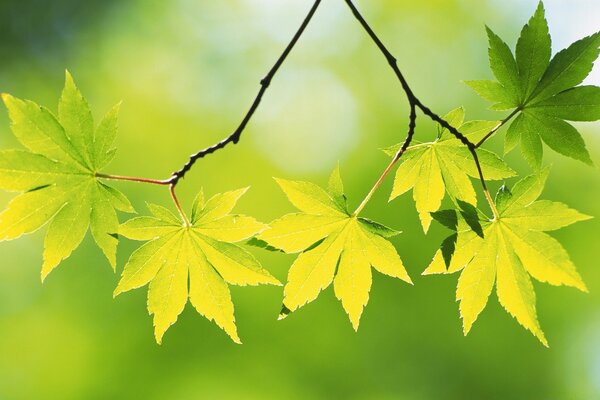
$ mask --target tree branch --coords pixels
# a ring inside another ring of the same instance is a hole
[[[238,127],[231,135],[214,145],[191,155],[189,161],[179,170],[174,172],[168,182],[170,184],[174,186],[185,176],[198,160],[223,148],[231,143],[235,144],[238,143],[242,134],[258,108],[264,95],[278,71],[285,61],[291,52],[309,24],[317,10],[322,0],[316,0],[294,36],[274,65],[264,78],[260,82],[261,87],[249,110],[246,114]]]
[[[344,0],[355,17],[385,57],[400,82],[410,104],[414,105],[422,111],[428,117],[450,131],[456,137],[464,144],[468,146],[474,146],[471,142],[455,128],[442,118],[422,103],[415,95],[400,69],[398,65],[397,60],[384,44],[367,22],[354,4],[352,0]]]
[[[352,0],[344,0],[352,13],[371,39],[376,45],[384,56],[400,82],[409,102],[411,109],[411,123],[417,120],[412,118],[415,108],[420,109],[425,115],[445,128],[466,146],[467,146],[472,155],[478,170],[480,180],[487,200],[495,218],[499,216],[488,188],[477,153],[477,148],[482,144],[515,115],[519,111],[517,110],[495,128],[481,141],[477,144],[472,143],[469,139],[419,100],[414,93],[400,69],[398,65],[397,60],[387,48],[368,23],[354,4]],[[365,200],[368,201],[385,176],[387,176],[392,168],[408,147],[412,138],[412,134],[409,130],[409,136],[403,147],[399,152]],[[357,211],[360,212],[364,206],[362,203]],[[412,130],[414,134],[414,128]]]

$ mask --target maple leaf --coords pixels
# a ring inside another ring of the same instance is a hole
[[[300,253],[290,269],[284,291],[282,318],[318,297],[319,293],[333,283],[335,295],[341,302],[355,330],[359,327],[360,318],[364,308],[368,302],[372,281],[371,267],[384,274],[412,283],[394,246],[383,238],[393,236],[400,233],[375,222],[349,214],[347,209],[342,180],[338,168],[331,175],[328,191],[312,183],[279,179],[275,179],[292,204],[299,209],[302,213],[288,214],[270,224],[270,228],[257,236],[259,240],[286,253]]]
[[[439,210],[446,192],[453,198],[477,205],[477,198],[470,177],[479,178],[477,167],[468,148],[452,135],[447,129],[439,127],[437,138],[434,142],[423,143],[410,147],[405,153],[397,170],[391,195],[390,201],[412,189],[414,198],[424,232],[428,231],[432,220],[431,213]],[[498,125],[498,121],[472,121],[463,123],[465,113],[463,108],[458,108],[448,113],[444,118],[452,126],[457,127],[471,142],[476,143]],[[509,167],[495,154],[487,150],[479,149],[478,153],[481,165],[486,179],[495,180],[503,179],[514,176],[515,172]],[[384,150],[388,155],[395,157],[401,145],[396,145]]]
[[[279,281],[263,268],[253,255],[234,243],[245,240],[268,227],[248,216],[229,214],[247,188],[215,195],[205,203],[202,191],[195,199],[189,226],[167,209],[150,203],[148,207],[153,216],[143,216],[129,220],[120,226],[118,233],[133,240],[148,241],[133,253],[124,268],[120,282],[114,292],[114,296],[149,284],[148,295],[148,312],[154,316],[155,337],[159,345],[165,332],[175,322],[189,300],[200,314],[213,321],[229,335],[234,342],[241,343],[236,329],[233,305],[228,284],[244,286],[263,284],[282,285]]]
[[[469,331],[484,308],[495,284],[500,303],[523,326],[534,334],[544,345],[548,344],[537,318],[535,302],[536,296],[529,276],[541,282],[546,282],[553,285],[567,285],[587,292],[586,287],[565,250],[558,241],[544,232],[558,229],[591,218],[560,203],[537,199],[543,190],[549,170],[544,168],[540,173],[526,177],[517,183],[512,190],[502,186],[497,195],[495,201],[500,217],[491,221],[486,219],[480,214],[464,209],[457,212],[453,210],[437,212],[434,218],[457,233],[445,241],[424,274],[451,273],[462,271],[458,282],[456,298],[459,302],[465,336]]]
[[[0,150],[0,189],[22,193],[13,199],[0,215],[0,240],[11,240],[35,231],[49,223],[44,245],[44,259],[41,274],[42,280],[78,247],[89,228],[94,238],[114,269],[116,264],[118,218],[115,210],[130,212],[134,211],[126,197],[115,189],[99,181],[95,174],[108,164],[116,153],[112,147],[117,129],[118,104],[108,112],[96,128],[88,105],[76,86],[70,74],[66,71],[66,83],[59,103],[58,118],[47,109],[27,100],[21,100],[7,94],[2,95],[10,116],[12,132],[27,150]]]
[[[537,169],[541,166],[543,151],[543,142],[558,153],[581,161],[588,164],[593,164],[583,139],[575,127],[564,121],[595,121],[600,119],[600,88],[595,86],[579,86],[592,70],[593,64],[599,55],[600,32],[584,38],[574,43],[551,58],[551,40],[542,2],[540,2],[535,14],[523,28],[516,47],[516,59],[507,44],[488,28],[490,65],[497,81],[469,81],[465,82],[485,99],[496,103],[491,108],[497,110],[517,109],[520,113],[510,126],[505,137],[505,152],[508,152],[520,144],[523,155],[530,165]]]

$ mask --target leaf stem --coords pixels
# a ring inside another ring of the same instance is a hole
[[[494,201],[488,188],[477,152],[477,149],[473,146],[469,146],[469,149],[476,164],[483,191],[489,206],[491,210],[495,220],[500,217]]]
[[[170,193],[173,201],[186,227],[190,227],[192,225],[191,224],[187,216],[183,210],[177,197],[175,191],[175,184],[171,183],[169,186]]]
[[[407,150],[408,150],[414,136],[417,118],[416,109],[415,105],[411,103],[411,111],[409,119],[409,126],[407,136],[402,146],[397,153],[388,166],[384,171],[375,184],[353,214],[353,216],[358,216],[363,210],[393,168]]]
[[[150,184],[161,185],[165,186],[170,184],[170,180],[159,180],[143,178],[127,176],[115,175],[104,174],[100,173],[96,173],[95,176],[102,179],[113,180],[128,181],[133,182]]]
[[[502,127],[509,122],[512,118],[518,114],[521,110],[520,108],[516,108],[515,110],[504,119],[497,124],[489,133],[476,144],[475,143],[475,148],[479,148],[481,146],[491,137]]]

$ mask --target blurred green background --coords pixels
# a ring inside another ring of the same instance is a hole
[[[427,277],[420,276],[447,231],[436,225],[425,238],[409,194],[387,205],[391,182],[387,181],[363,215],[404,231],[394,242],[415,282],[414,287],[377,274],[359,333],[354,333],[332,290],[284,321],[276,322],[282,294],[280,287],[232,288],[238,325],[244,345],[234,345],[223,332],[187,307],[160,347],[154,343],[151,320],[145,309],[145,289],[111,299],[118,278],[89,238],[42,286],[39,277],[44,231],[0,246],[0,399],[600,399],[600,271],[598,267],[599,219],[575,225],[555,234],[567,248],[590,289],[590,294],[536,283],[539,318],[552,347],[546,349],[502,310],[494,294],[469,337],[463,337],[454,294],[457,276]],[[113,104],[123,99],[117,158],[106,172],[164,179],[187,160],[187,155],[224,137],[235,127],[258,89],[258,82],[282,50],[313,1],[305,0],[148,1],[0,0],[0,90],[56,108],[66,67],[71,71],[98,118]],[[252,185],[237,209],[267,222],[293,209],[270,177],[275,176],[324,182],[339,159],[352,207],[361,200],[389,160],[378,149],[402,140],[407,122],[406,103],[394,77],[340,0],[325,0],[308,31],[278,76],[240,144],[201,161],[179,186],[179,194],[187,206],[202,185],[208,194]],[[430,0],[426,1],[362,0],[358,4],[395,54],[418,95],[441,114],[464,104],[470,119],[499,118],[459,80],[491,77],[487,64],[485,23],[514,46],[520,28],[536,8],[536,0]],[[586,213],[600,217],[600,177],[597,169],[546,152],[545,161],[554,165],[544,197],[566,203]],[[555,51],[600,28],[600,4],[595,0],[547,0],[546,5]],[[171,206],[166,189],[134,184],[119,184],[142,213],[146,200]],[[294,257],[252,249],[270,271],[283,280]],[[600,165],[600,123],[580,125],[596,164]],[[19,146],[10,132],[5,110],[0,111],[0,148]],[[137,244],[123,239],[119,249],[120,268]],[[422,119],[419,124],[418,139],[433,137],[434,126]],[[530,171],[516,151],[506,158],[522,173]],[[597,67],[587,82],[600,85],[600,72]],[[502,138],[496,137],[488,147],[501,152]],[[6,205],[12,195],[1,193],[0,206]]]

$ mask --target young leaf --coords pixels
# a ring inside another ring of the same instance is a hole
[[[117,128],[116,120],[118,105],[108,114],[95,130],[91,113],[88,105],[75,85],[71,76],[67,71],[65,85],[59,105],[59,115],[58,119],[48,110],[30,101],[18,99],[8,94],[1,95],[9,113],[12,131],[27,150],[0,150],[0,189],[22,193],[12,200],[0,215],[0,240],[11,240],[35,231],[49,223],[45,240],[44,259],[41,275],[43,279],[78,247],[89,227],[94,238],[114,269],[116,264],[116,257],[118,221],[115,210],[134,212],[131,204],[120,192],[107,186],[98,180],[96,173],[109,162],[113,154],[112,147]]]
[[[595,121],[600,119],[600,88],[593,86],[579,86],[591,71],[594,63],[600,53],[600,32],[580,40],[558,53],[550,61],[551,51],[551,42],[543,4],[540,2],[534,15],[523,28],[516,47],[516,58],[514,66],[511,52],[504,42],[488,29],[490,40],[490,66],[498,81],[466,81],[484,99],[497,103],[492,108],[496,110],[516,109],[521,113],[510,125],[505,142],[505,154],[520,144],[524,157],[533,168],[537,169],[541,167],[544,143],[557,152],[588,164],[592,164],[589,153],[581,136],[575,127],[564,121]]]
[[[475,192],[469,177],[479,178],[478,170],[470,152],[460,141],[456,139],[445,129],[441,129],[437,139],[430,143],[419,144],[408,149],[397,171],[390,201],[412,189],[415,202],[424,231],[428,231],[432,218],[431,213],[437,211],[441,206],[446,191],[452,197],[475,205],[477,201]],[[460,131],[472,142],[478,141],[488,133],[498,124],[494,121],[471,121],[463,124],[464,111],[461,107],[452,111],[443,118],[453,126],[459,127]],[[482,149],[478,149],[480,160],[486,178],[491,180],[504,179],[515,175],[514,171],[493,153]],[[391,155],[395,155],[396,145],[386,152]]]
[[[258,239],[273,247],[288,253],[300,253],[290,269],[284,291],[282,318],[318,297],[319,293],[333,283],[336,297],[340,300],[355,330],[359,327],[360,318],[364,308],[368,302],[372,279],[371,267],[384,274],[412,283],[393,245],[385,239],[397,232],[374,222],[347,213],[346,200],[337,168],[332,175],[328,191],[308,182],[299,182],[276,179],[278,183],[288,198],[301,212],[287,215],[271,223],[269,229],[259,234]]]
[[[570,286],[586,291],[586,287],[567,253],[558,241],[544,232],[558,229],[591,218],[560,203],[542,200],[536,201],[542,191],[548,171],[544,170],[541,174],[528,176],[516,184],[511,192],[505,187],[501,188],[496,198],[496,206],[501,216],[494,221],[481,220],[484,236],[477,235],[460,214],[456,214],[457,223],[452,229],[457,232],[452,238],[456,244],[451,250],[451,254],[444,254],[444,247],[437,252],[426,273],[453,273],[462,270],[457,287],[457,299],[460,303],[460,311],[466,335],[486,305],[495,283],[500,304],[523,326],[530,331],[546,346],[547,342],[538,322],[535,305],[535,294],[530,280],[530,276],[541,282]]]
[[[131,219],[120,226],[118,233],[133,240],[148,241],[132,254],[123,271],[120,282],[114,292],[114,296],[149,284],[148,297],[148,310],[154,317],[155,337],[159,345],[167,329],[175,322],[189,300],[199,313],[215,323],[229,335],[234,342],[240,343],[235,322],[233,305],[228,284],[245,286],[263,284],[281,285],[279,281],[266,271],[252,255],[234,243],[248,239],[268,227],[250,217],[229,214],[246,189],[214,195],[206,204],[197,200],[194,204],[196,215],[188,227],[167,209],[154,205],[148,205],[152,215]]]

